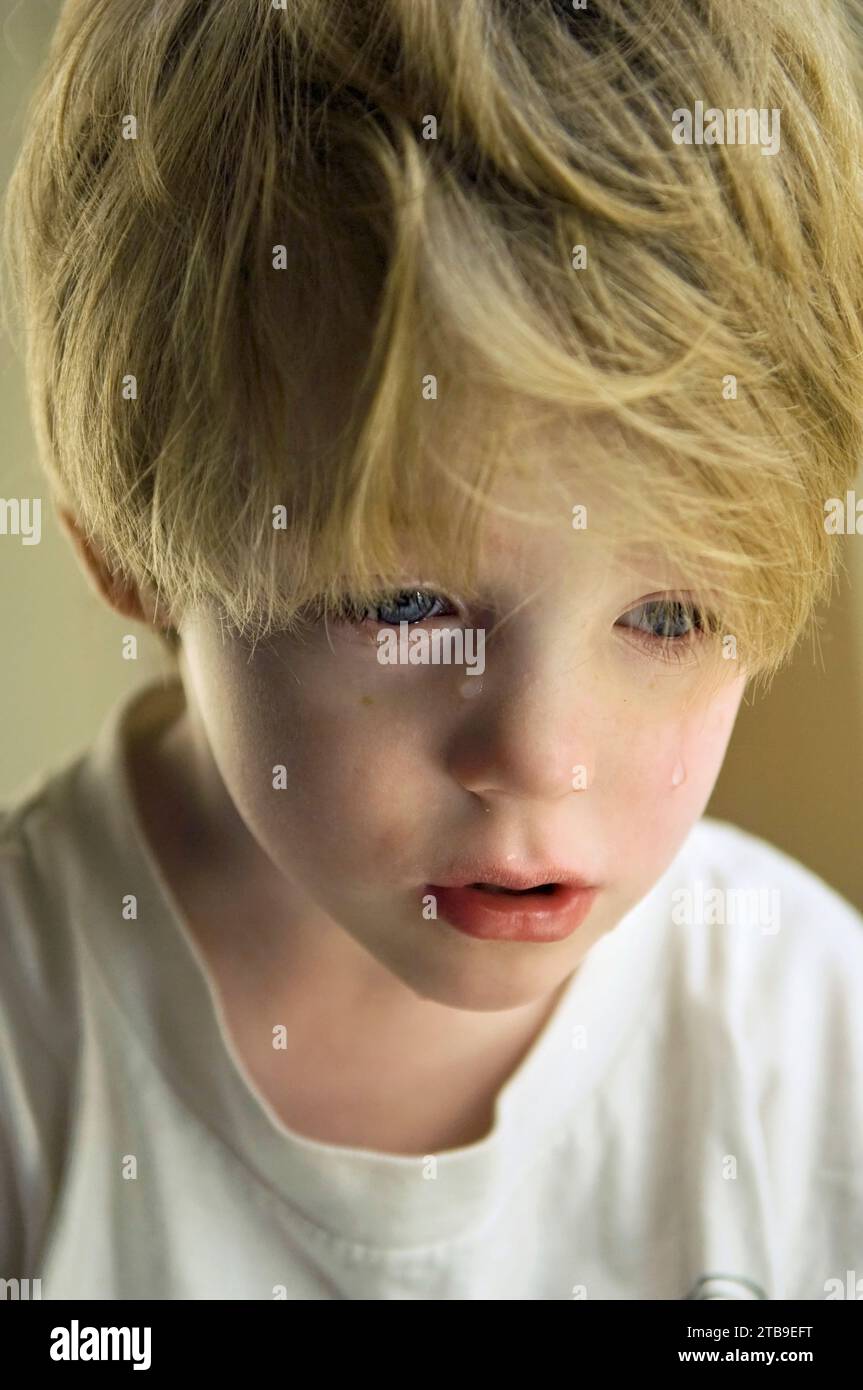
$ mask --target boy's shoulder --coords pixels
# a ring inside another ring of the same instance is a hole
[[[78,760],[56,771],[41,774],[0,805],[0,1136],[0,1200],[5,1212],[0,1227],[0,1266],[23,1268],[46,1228],[61,1180],[65,1152],[74,1125],[83,1034],[84,960],[77,928],[81,917],[79,884],[90,875],[78,852],[75,831],[64,803]]]
[[[775,1111],[777,1134],[794,1129],[793,1114],[801,1118],[801,1147],[817,1142],[816,1116],[833,1125],[833,1138],[841,1148],[840,1130],[846,1129],[846,1158],[863,1140],[863,1089],[859,1084],[863,1058],[863,915],[813,871],[765,840],[728,823],[705,818],[696,825],[668,876],[677,986],[686,999],[692,1046],[698,1046],[702,1028],[720,1027],[735,1057],[760,1090],[766,1123],[769,1112]]]
[[[76,827],[70,822],[64,803],[79,763],[77,759],[58,770],[40,775],[0,806],[0,1010],[8,1019],[18,1013],[20,1024],[26,1011],[33,1035],[52,1053],[63,1054],[64,1011],[60,1001],[70,1002],[76,975],[75,960],[78,954],[69,890],[79,884],[87,869],[78,851]]]
[[[669,872],[662,893],[670,936],[663,936],[666,990],[652,1012],[662,1071],[656,1105],[670,1092],[683,1097],[680,1141],[689,1152],[701,1153],[705,1139],[698,1126],[708,1124],[710,1141],[751,1185],[721,1181],[722,1198],[710,1184],[711,1164],[705,1165],[703,1211],[726,1199],[731,1242],[746,1193],[756,1192],[756,1204],[746,1219],[770,1231],[771,1274],[764,1286],[783,1291],[770,1296],[822,1298],[842,1280],[863,1246],[863,1190],[860,1173],[863,1124],[863,916],[812,870],[774,845],[731,824],[707,818],[696,824]]]
[[[754,876],[772,868],[777,875],[783,876],[813,890],[824,889],[844,902],[824,880],[804,863],[768,840],[731,822],[704,814],[693,826],[684,846],[685,850],[691,850],[711,863],[719,876],[726,875],[732,871]]]
[[[851,948],[858,942],[863,943],[863,914],[808,866],[774,844],[729,822],[703,816],[693,827],[672,870],[680,869],[680,893],[686,886],[694,895],[693,906],[700,904],[713,923],[733,925],[735,919],[763,928],[764,935],[780,935],[786,929],[797,938],[819,923],[831,929],[822,939],[826,942],[840,940]]]
[[[104,900],[103,885],[117,856],[132,855],[121,814],[124,783],[120,726],[132,709],[135,694],[117,700],[86,747],[31,777],[16,790],[0,799],[0,952],[14,948],[18,959],[34,965],[37,952],[46,960],[66,950],[80,954],[90,915],[86,908]]]
[[[694,968],[727,978],[728,985],[754,990],[761,1012],[782,1001],[787,1008],[811,1010],[830,989],[850,1000],[863,998],[863,915],[820,876],[777,846],[730,823],[705,817],[696,824],[667,875],[670,915],[682,947]]]

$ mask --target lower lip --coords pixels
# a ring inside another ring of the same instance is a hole
[[[490,893],[469,886],[444,888],[428,885],[424,892],[435,896],[438,914],[459,931],[478,939],[535,942],[555,942],[569,937],[586,918],[598,893],[598,888],[558,887],[553,894],[519,895],[503,893]]]

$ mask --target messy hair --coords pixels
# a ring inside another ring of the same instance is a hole
[[[481,523],[500,509],[503,483],[519,484],[524,525],[569,525],[580,476],[598,480],[606,503],[588,521],[614,544],[657,544],[697,583],[708,585],[751,676],[770,675],[786,658],[829,592],[841,562],[824,524],[825,503],[851,485],[860,461],[863,406],[863,137],[858,0],[591,0],[582,8],[556,0],[67,0],[8,197],[7,232],[26,322],[31,387],[41,449],[55,492],[120,572],[153,586],[174,616],[212,604],[232,631],[256,639],[299,623],[310,606],[368,599],[403,574],[406,539],[412,563],[464,596],[475,596]],[[769,154],[753,143],[677,143],[673,115],[699,103],[723,111],[742,107],[781,112],[781,149]]]

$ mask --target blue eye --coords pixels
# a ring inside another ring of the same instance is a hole
[[[679,660],[684,658],[687,651],[706,632],[706,623],[701,611],[688,602],[664,598],[644,602],[622,616],[615,625],[630,629],[635,637],[663,660]]]
[[[678,640],[701,626],[701,616],[698,610],[678,600],[659,599],[646,602],[626,614],[618,621],[620,625],[633,627],[649,633],[657,638]],[[634,621],[641,615],[641,621]]]
[[[402,622],[415,623],[439,616],[448,606],[450,613],[454,611],[446,599],[429,591],[415,590],[402,590],[383,597],[379,603],[362,608],[347,602],[345,606],[345,617],[350,621],[362,623],[367,622],[396,625]]]

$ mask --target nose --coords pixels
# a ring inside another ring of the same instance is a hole
[[[565,670],[560,664],[531,660],[530,668],[516,673],[508,669],[508,659],[499,652],[486,665],[481,698],[467,702],[466,716],[452,736],[447,759],[449,772],[466,790],[483,797],[501,796],[546,801],[574,795],[574,768],[590,768],[585,731],[589,724],[579,691],[580,680],[572,662]]]

